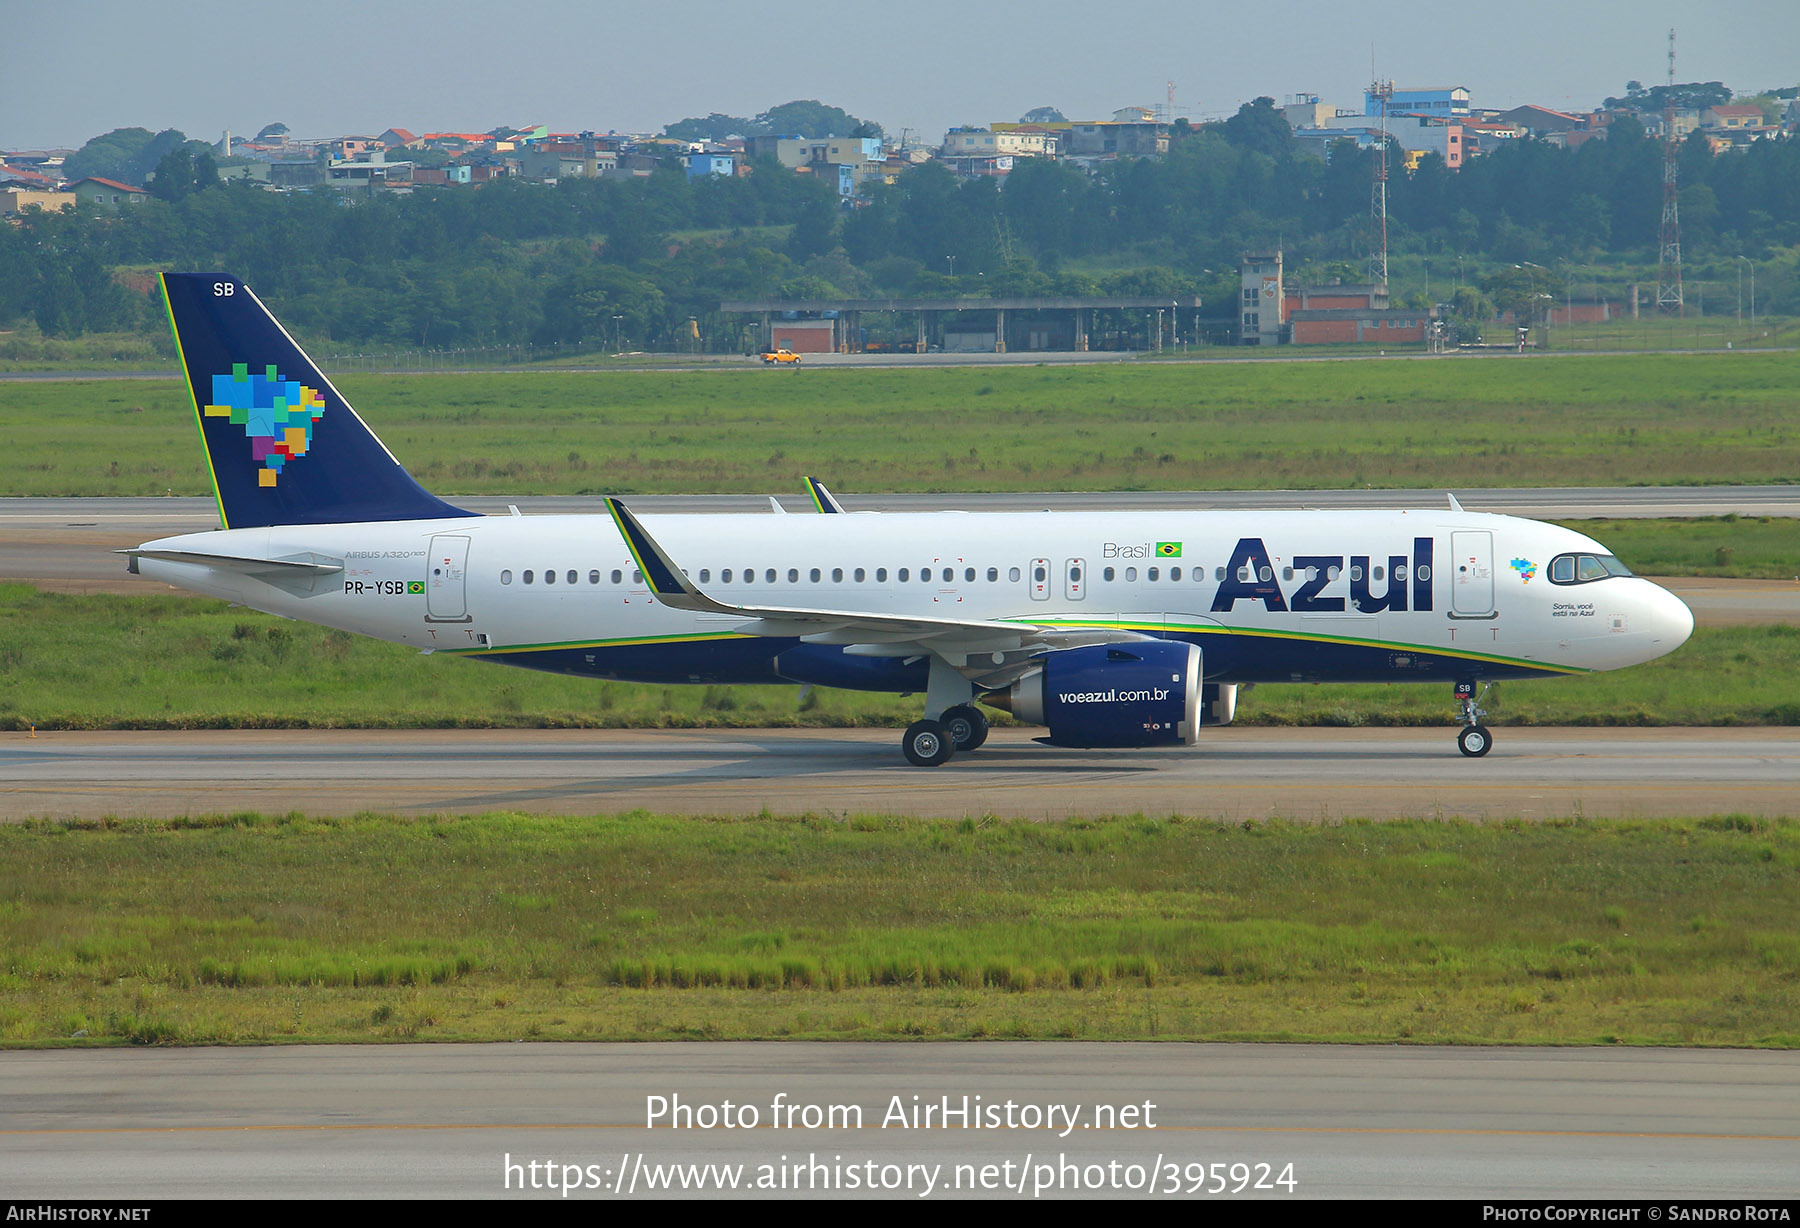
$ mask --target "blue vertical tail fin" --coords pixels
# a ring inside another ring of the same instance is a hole
[[[243,282],[225,274],[169,273],[161,277],[224,527],[435,519],[476,515],[442,502],[418,485]]]

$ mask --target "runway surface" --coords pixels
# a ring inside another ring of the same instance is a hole
[[[1043,1043],[794,1044],[550,1044],[0,1052],[0,1188],[9,1198],[362,1197],[498,1198],[508,1196],[506,1162],[517,1164],[511,1197],[562,1198],[556,1189],[529,1189],[532,1161],[578,1166],[579,1197],[616,1197],[625,1183],[647,1198],[645,1166],[684,1162],[742,1167],[741,1185],[754,1183],[760,1166],[820,1162],[810,1180],[840,1182],[851,1167],[894,1181],[887,1197],[970,1197],[985,1165],[1016,1183],[985,1197],[1062,1196],[1149,1196],[1142,1188],[1069,1188],[1156,1174],[1185,1195],[1196,1171],[1208,1187],[1214,1162],[1228,1187],[1234,1162],[1251,1182],[1290,1172],[1294,1184],[1236,1196],[1370,1199],[1404,1197],[1630,1199],[1794,1197],[1800,1190],[1800,1052]],[[965,1103],[1059,1110],[1056,1129],[880,1125],[893,1105]],[[690,1104],[754,1107],[753,1128],[644,1129],[653,1095]],[[794,1106],[856,1106],[834,1128],[772,1127],[777,1096]],[[1135,1128],[1093,1128],[1096,1107],[1135,1108]],[[800,1197],[865,1197],[867,1190],[800,1187]],[[718,1171],[690,1195],[720,1197]]]
[[[1056,819],[1073,814],[1148,813],[1247,819],[1280,816],[1304,821],[1349,817],[1653,817],[1730,813],[1792,815],[1800,795],[1800,741],[1789,730],[1497,728],[1495,751],[1478,761],[1457,754],[1451,729],[1273,729],[1234,726],[1207,730],[1195,749],[1084,752],[1035,745],[1028,730],[997,730],[986,747],[934,770],[906,766],[894,731],[236,731],[0,734],[0,817],[173,816],[243,810],[345,814],[369,809],[403,814],[511,810],[551,813],[614,813],[640,808],[675,814],[878,813],[928,817],[996,816]]]

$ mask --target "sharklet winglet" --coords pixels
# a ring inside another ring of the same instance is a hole
[[[841,504],[823,484],[810,477],[805,479],[809,494],[817,511],[826,514],[843,513],[845,510]]]
[[[718,613],[737,613],[736,608],[715,601],[700,591],[618,498],[606,496],[605,503],[633,559],[654,594],[667,605],[678,608]]]

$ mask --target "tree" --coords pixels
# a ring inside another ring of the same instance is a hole
[[[756,135],[757,125],[751,120],[715,112],[703,118],[687,118],[665,126],[663,134],[674,139],[689,142],[722,142],[733,136]]]
[[[1678,83],[1673,86],[1659,85],[1645,89],[1638,81],[1629,81],[1625,97],[1607,97],[1604,104],[1608,109],[1625,109],[1654,113],[1661,113],[1671,96],[1676,108],[1698,110],[1731,102],[1732,91],[1722,83],[1717,81],[1703,83]]]
[[[836,246],[838,209],[835,198],[824,190],[810,195],[800,206],[790,241],[789,252],[798,261],[828,253]]]
[[[158,163],[149,185],[149,192],[159,199],[171,202],[180,201],[197,192],[221,184],[217,166],[209,148],[202,146],[195,150],[197,142],[179,146],[166,153]]]
[[[1482,281],[1482,291],[1498,312],[1511,312],[1515,320],[1528,324],[1535,322],[1548,304],[1548,273],[1516,265],[1510,265],[1496,271]]]
[[[1240,106],[1237,113],[1221,125],[1226,140],[1239,148],[1278,157],[1290,151],[1292,144],[1292,130],[1284,114],[1275,108],[1274,100],[1267,96],[1262,96]]]
[[[1566,212],[1565,232],[1572,243],[1584,249],[1604,248],[1609,240],[1611,232],[1610,210],[1603,199],[1593,193],[1581,193],[1572,198]]]
[[[865,122],[839,108],[826,105],[816,100],[795,100],[773,107],[757,116],[755,121],[760,135],[796,135],[813,139],[834,135],[846,136]]]
[[[184,133],[173,129],[154,134],[143,128],[117,129],[89,141],[64,163],[63,174],[72,180],[90,177],[108,178],[136,186],[142,186],[150,172],[169,151],[188,142]]]
[[[543,340],[574,342],[620,336],[642,340],[662,329],[666,301],[662,291],[647,279],[617,267],[597,263],[558,278],[546,291],[544,305]],[[614,314],[625,318],[615,323]]]

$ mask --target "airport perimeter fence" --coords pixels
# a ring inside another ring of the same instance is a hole
[[[616,358],[642,358],[642,353],[621,354],[606,346],[553,343],[434,349],[398,349],[385,351],[326,354],[318,359],[320,366],[336,373],[373,373],[445,370],[450,371],[478,367],[524,367],[561,364],[582,359],[597,361]]]
[[[1532,328],[1528,348],[1533,351],[1638,352],[1751,349],[1790,349],[1800,343],[1800,322],[1789,316],[1759,316],[1753,323],[1727,315],[1702,315],[1691,306],[1684,318],[1650,314],[1604,322],[1548,323],[1540,321]],[[482,368],[574,367],[584,363],[633,365],[681,360],[711,362],[741,358],[737,351],[692,353],[676,350],[620,351],[609,345],[551,343],[432,349],[397,349],[326,354],[319,359],[320,367],[335,373],[371,373],[449,371]],[[1168,357],[1247,357],[1230,328],[1186,340],[1161,352]],[[1362,345],[1280,346],[1279,355],[1329,356],[1334,353],[1388,352],[1405,353],[1428,348],[1428,343],[1369,343]],[[1495,321],[1460,345],[1452,340],[1446,351],[1517,349],[1512,325]]]

